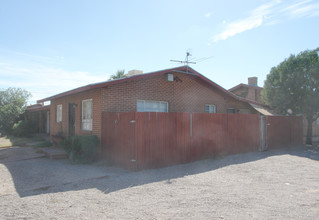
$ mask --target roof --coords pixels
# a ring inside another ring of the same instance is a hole
[[[29,112],[34,111],[39,111],[50,110],[50,105],[34,104],[35,105],[31,105],[26,107],[26,111],[31,111]]]
[[[254,86],[242,83],[238,84],[238,85],[233,87],[228,90],[228,91],[232,92],[242,87],[251,88],[256,88],[260,90],[264,89],[263,88],[258,86]]]
[[[251,106],[257,111],[263,115],[268,116],[273,116],[278,114],[273,113],[270,109],[264,106],[260,105],[258,105],[250,103]]]
[[[247,103],[251,103],[258,104],[258,103],[238,96],[225,89],[198,72],[188,66],[181,66],[175,68],[167,69],[153,72],[130,76],[125,78],[118,79],[106,81],[98,83],[91,84],[84,86],[71,90],[52,96],[42,99],[37,101],[37,103],[41,103],[66,96],[75,94],[87,91],[94,89],[101,88],[111,85],[132,81],[149,77],[159,75],[166,74],[174,72],[178,72],[186,74],[190,74],[197,77],[210,85],[214,87],[221,92],[233,98]]]

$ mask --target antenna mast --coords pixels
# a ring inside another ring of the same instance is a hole
[[[188,72],[188,64],[196,64],[196,62],[193,62],[189,61],[189,56],[193,56],[189,53],[191,52],[186,52],[186,56],[184,61],[176,60],[171,60],[169,61],[173,62],[184,63],[182,64],[186,65],[187,69],[186,67],[186,72]]]

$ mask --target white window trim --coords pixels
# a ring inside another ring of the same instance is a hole
[[[82,107],[81,124],[81,130],[88,131],[92,131],[93,127],[93,100],[91,99],[85,99],[87,100],[82,100]],[[89,102],[87,101],[91,101],[92,105],[91,103],[91,119],[85,119],[83,118],[84,114],[84,108],[83,106],[85,102]],[[84,123],[88,123],[89,125],[88,127],[84,126]]]
[[[153,100],[137,100],[136,103],[136,111],[137,109],[137,103],[140,102],[138,101],[143,102],[143,111],[145,108],[145,102],[158,102],[164,104],[166,104],[166,112],[169,112],[169,106],[167,101],[163,101]],[[144,110],[143,112],[145,112]]]
[[[205,107],[205,111],[206,113],[216,113],[217,112],[216,105],[210,104],[206,104]],[[210,112],[212,106],[213,108],[214,106],[214,112]],[[206,107],[210,108],[209,109],[209,111],[208,112],[206,111]]]
[[[58,104],[56,107],[56,121],[57,123],[62,122],[62,117],[63,119],[62,115],[63,111],[63,107],[62,104]],[[60,114],[58,113],[59,111],[60,108]]]

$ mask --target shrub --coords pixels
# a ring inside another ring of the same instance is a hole
[[[31,121],[27,120],[22,120],[14,124],[12,129],[12,133],[14,136],[23,137],[29,137],[36,133],[36,126]]]
[[[94,159],[96,155],[97,149],[99,144],[99,140],[97,136],[92,136],[86,135],[88,136],[74,136],[67,139],[61,141],[59,145],[59,146],[63,147],[68,154],[70,159],[75,162],[86,163],[92,162]]]

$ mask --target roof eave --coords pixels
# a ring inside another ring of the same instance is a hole
[[[92,84],[91,84],[71,90],[62,93],[42,99],[37,101],[37,103],[41,103],[55,99],[63,97],[69,95],[76,94],[82,92],[89,91],[87,90],[102,88],[107,86],[121,83],[135,80],[152,76],[164,74],[176,71],[181,71],[187,68],[189,73],[192,73],[196,75],[200,75],[199,73],[190,67],[182,66],[174,68],[168,69],[152,72],[138,75],[134,75],[126,78],[119,79]]]
[[[197,76],[204,81],[211,85],[215,87],[220,91],[237,100],[249,103],[260,105],[261,104],[238,96],[231,92],[225,89],[216,83],[212,81],[206,77],[195,70],[188,66],[182,66],[174,68],[168,69],[152,72],[133,76],[121,79],[114,80],[110,81],[107,81],[99,83],[91,84],[71,90],[43,99],[37,101],[37,103],[41,103],[66,96],[69,95],[76,94],[82,92],[89,91],[87,90],[102,88],[107,86],[121,83],[136,80],[142,78],[164,74],[172,72],[185,71],[186,67],[189,74],[190,73]]]

